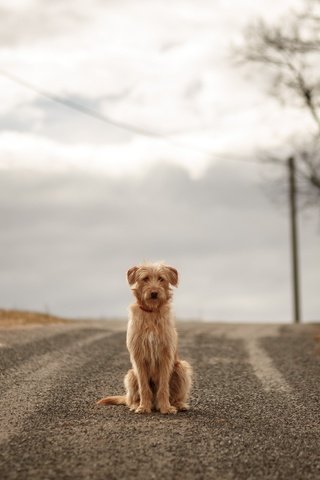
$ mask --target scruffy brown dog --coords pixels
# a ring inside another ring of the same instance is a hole
[[[127,334],[127,347],[129,351],[132,367],[125,376],[124,383],[126,391],[126,396],[109,396],[98,401],[99,404],[118,405],[126,405],[133,411],[137,413],[150,413],[152,409],[157,410],[164,414],[173,413],[188,409],[187,401],[191,387],[192,369],[188,362],[179,360],[177,349],[177,334],[170,306],[172,294],[170,285],[177,287],[178,281],[178,273],[175,268],[159,263],[134,266],[127,273],[128,282],[136,298],[136,302],[130,306]]]

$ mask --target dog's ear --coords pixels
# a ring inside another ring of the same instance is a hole
[[[168,274],[169,283],[174,286],[177,287],[179,278],[178,277],[178,272],[175,268],[170,266],[166,266],[166,267]]]
[[[131,268],[127,271],[127,279],[130,286],[132,286],[135,282],[136,284],[136,274],[139,268],[140,267],[135,266]]]

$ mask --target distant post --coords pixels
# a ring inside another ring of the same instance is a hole
[[[297,217],[296,198],[296,178],[295,161],[294,157],[289,157],[288,160],[289,184],[289,197],[290,217],[291,245],[292,267],[292,280],[293,302],[294,323],[300,323],[300,302],[299,279],[298,249]]]

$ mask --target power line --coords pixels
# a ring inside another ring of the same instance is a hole
[[[0,69],[0,75],[44,97],[51,101],[95,119],[104,123],[140,136],[158,139],[181,149],[194,151],[210,157],[211,159],[222,160],[241,161],[247,163],[262,163],[259,161],[241,159],[239,155],[235,156],[229,155],[217,155],[206,149],[192,145],[188,145],[182,144],[171,138],[168,134],[164,134],[120,121],[114,119],[108,116],[101,114],[90,108],[76,102],[68,100],[63,97],[53,94],[5,70]]]
[[[47,91],[39,88],[29,82],[6,71],[0,68],[0,75],[6,77],[16,83],[21,85],[54,102],[79,112],[83,114],[94,118],[107,124],[112,125],[118,128],[126,130],[139,135],[156,137],[161,135],[155,132],[144,129],[122,122],[118,121],[106,116],[99,113],[90,108],[75,102],[71,101],[59,96],[54,95]]]

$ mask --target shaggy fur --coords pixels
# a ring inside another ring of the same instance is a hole
[[[188,362],[179,360],[177,348],[177,334],[170,306],[172,294],[170,285],[177,287],[178,281],[178,273],[175,268],[159,263],[136,266],[128,270],[127,275],[128,282],[137,301],[130,306],[127,334],[127,347],[129,351],[132,367],[125,376],[124,383],[126,391],[126,396],[113,396],[104,398],[98,401],[99,404],[126,405],[133,411],[137,413],[149,413],[153,410],[158,410],[164,414],[173,413],[188,409],[187,401],[191,387],[192,369]]]

